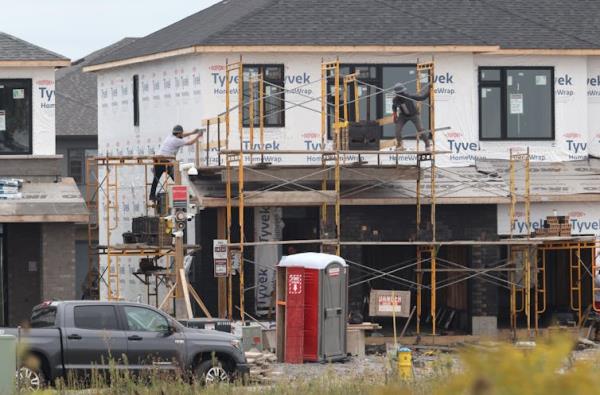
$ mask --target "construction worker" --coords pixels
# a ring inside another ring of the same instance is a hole
[[[407,121],[411,121],[415,126],[417,130],[417,139],[420,138],[425,142],[426,151],[430,149],[430,144],[429,133],[425,131],[420,116],[420,112],[416,103],[418,101],[423,101],[429,98],[429,89],[422,95],[413,95],[409,93],[405,85],[401,83],[397,83],[394,87],[395,94],[392,105],[393,116],[393,120],[395,124],[395,130],[397,150],[403,150],[402,134],[402,130]]]
[[[193,144],[203,135],[203,131],[199,129],[189,132],[184,132],[181,125],[175,125],[171,134],[166,137],[159,150],[158,155],[165,156],[176,156],[180,148],[184,146]],[[174,180],[173,170],[172,166],[156,165],[154,167],[154,176],[150,192],[149,199],[153,201],[156,200],[156,189],[162,174],[166,172],[171,179]],[[193,138],[187,139],[185,138],[194,134],[197,135]]]

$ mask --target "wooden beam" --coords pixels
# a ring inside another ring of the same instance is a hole
[[[171,286],[169,290],[159,305],[158,309],[164,310],[164,308],[167,302],[172,296],[176,288],[177,284],[176,282],[175,284]]]
[[[336,200],[336,195],[335,191],[318,191],[277,191],[255,192],[246,192],[244,196],[245,201],[243,205],[250,207],[262,207],[271,205],[280,207],[287,206],[311,206],[320,205],[324,203],[329,204],[334,204]]]
[[[462,53],[485,52],[497,50],[499,46],[491,45],[484,46],[446,45],[421,46],[377,45],[295,45],[211,45],[207,46],[195,46],[119,60],[83,67],[83,72],[92,72],[135,64],[178,56],[197,53],[313,53],[424,53],[438,53],[443,52]]]
[[[206,306],[203,302],[202,300],[193,287],[188,282],[188,290],[196,302],[204,313],[206,317],[211,319],[213,318]]]
[[[519,49],[503,49],[501,48],[496,50],[490,51],[485,51],[479,54],[486,55],[528,55],[532,56],[534,55],[551,56],[595,56],[600,55],[600,49],[588,48],[590,49]]]
[[[186,311],[189,320],[193,318],[193,313],[191,305],[190,297],[189,292],[189,285],[187,281],[187,277],[184,268],[179,269],[179,280],[181,284]]]
[[[68,58],[63,60],[8,60],[0,61],[0,67],[67,67],[71,65],[71,62]]]

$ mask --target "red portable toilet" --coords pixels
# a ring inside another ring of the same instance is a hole
[[[346,262],[338,256],[320,253],[301,253],[283,257],[277,267],[277,353],[279,361],[290,363],[302,363],[306,361],[334,361],[346,358],[346,342],[348,271]]]

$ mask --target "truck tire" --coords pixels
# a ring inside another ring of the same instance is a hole
[[[38,368],[25,366],[21,366],[16,372],[16,382],[19,389],[22,390],[35,391],[44,388],[46,384],[46,379],[41,366]]]
[[[211,360],[213,359],[200,362],[194,369],[194,375],[197,380],[199,380],[202,385],[212,385],[220,383],[227,383],[231,381],[231,375],[222,365],[218,360]]]

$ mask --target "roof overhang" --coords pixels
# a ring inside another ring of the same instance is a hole
[[[0,67],[4,68],[13,67],[67,67],[71,64],[70,60],[66,59],[67,60],[0,60]]]
[[[22,198],[4,200],[0,200],[0,223],[31,222],[62,222],[87,223],[89,216],[87,208],[78,188],[72,178],[64,178],[57,182],[25,182],[20,191]]]
[[[490,52],[499,50],[499,46],[489,46],[485,45],[477,46],[453,45],[419,46],[370,45],[357,46],[347,45],[333,46],[311,45],[222,45],[214,46],[195,46],[126,59],[83,67],[83,72],[93,72],[120,67],[151,61],[164,59],[182,55],[208,53],[331,53],[335,54],[350,53],[471,53]]]
[[[503,55],[518,56],[522,55],[537,56],[600,56],[600,49],[499,49],[492,51],[482,52],[479,54],[490,55]]]

